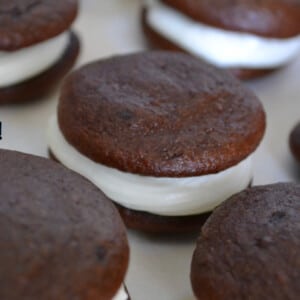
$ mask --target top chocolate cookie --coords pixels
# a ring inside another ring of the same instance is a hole
[[[198,299],[220,299],[225,300],[230,299],[253,299],[260,300],[271,299],[278,300],[287,299],[294,300],[299,299],[300,289],[299,281],[300,275],[300,192],[300,185],[293,183],[281,183],[271,185],[255,187],[235,195],[223,203],[215,210],[202,229],[193,258],[191,277],[194,291]]]
[[[66,81],[63,87],[58,110],[58,120],[60,128],[67,141],[82,153],[97,162],[128,172],[146,175],[176,177],[193,176],[218,172],[236,164],[253,152],[262,138],[265,127],[265,116],[262,106],[254,94],[228,74],[187,55],[183,54],[157,51],[113,58],[90,64],[73,73]]]
[[[122,283],[127,268],[129,251],[124,226],[115,208],[99,189],[79,175],[58,164],[46,159],[13,151],[0,150],[0,191],[1,195],[0,208],[0,299],[11,300],[55,299],[59,300],[74,299],[110,299]]]
[[[181,11],[196,20],[206,24],[225,29],[251,33],[268,37],[285,38],[291,37],[300,34],[300,0],[160,0],[163,2]]]
[[[77,0],[62,0],[58,1],[48,0],[0,0],[0,50],[8,51],[12,51],[38,43],[60,34],[68,28],[74,20],[77,14],[78,6]]]

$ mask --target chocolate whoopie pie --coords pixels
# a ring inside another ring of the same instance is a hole
[[[291,151],[297,161],[300,163],[300,123],[298,123],[293,129],[290,135],[289,139],[289,143]]]
[[[116,209],[101,191],[81,176],[50,160],[17,152],[5,150],[0,150],[0,266],[0,299],[11,300],[64,300],[68,299],[85,300],[125,300],[129,299],[124,288],[120,289],[127,268],[129,251],[124,225]]]
[[[247,187],[252,179],[251,164],[251,155],[261,141],[265,128],[265,115],[261,104],[254,94],[225,72],[219,70],[188,55],[172,52],[154,51],[110,58],[89,64],[72,73],[66,80],[61,93],[57,115],[51,120],[49,130],[49,148],[55,158],[63,164],[86,177],[93,182],[111,199],[116,203],[128,227],[153,232],[180,232],[198,230],[210,211],[221,202],[235,193]]]
[[[280,300],[286,299],[293,300],[299,300],[300,288],[299,282],[300,271],[300,185],[291,183],[276,184],[251,188],[235,195],[215,210],[202,229],[193,258],[191,272],[191,278],[193,289],[198,300],[211,299],[217,300],[248,299],[263,300],[267,299]]]
[[[227,1],[223,0],[146,0],[142,14],[142,21],[145,34],[151,45],[159,49],[174,50],[187,52],[205,60],[219,67],[228,69],[239,78],[246,79],[261,76],[290,62],[300,51],[300,2],[296,0],[264,0],[260,1],[248,0]]]
[[[74,64],[79,52],[79,41],[76,35],[68,30],[77,15],[78,7],[77,0],[63,0],[59,1],[47,0],[0,0],[0,104],[34,100],[46,94],[54,85],[58,83]]]

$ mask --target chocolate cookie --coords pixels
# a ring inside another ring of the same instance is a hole
[[[202,229],[193,258],[191,272],[191,280],[195,295],[199,300],[204,299],[225,300],[230,299],[254,299],[259,300],[270,299],[279,300],[286,299],[295,300],[299,298],[300,290],[299,282],[300,274],[300,191],[300,185],[291,183],[280,183],[271,185],[255,187],[244,191],[232,197],[215,210]]]
[[[146,212],[136,211],[126,208],[116,204],[120,214],[128,228],[137,229],[149,233],[155,233],[159,232],[164,233],[169,233],[173,232],[180,233],[196,232],[205,222],[210,215],[210,212],[196,215],[182,216],[177,217],[175,216],[160,216]]]
[[[236,76],[243,79],[247,79],[262,76],[289,63],[300,51],[300,3],[296,0],[287,1],[267,0],[262,1],[248,0],[231,1],[217,0],[212,1],[204,0],[197,1],[161,0],[147,0],[142,15],[142,21],[145,34],[151,46],[161,49],[185,51],[220,67],[228,69]]]
[[[252,178],[250,167],[251,154],[257,147],[263,135],[265,127],[265,117],[263,109],[255,95],[226,73],[186,55],[172,52],[148,52],[112,58],[87,65],[70,75],[63,86],[58,108],[58,117],[51,121],[49,132],[49,148],[60,162],[82,174],[98,185],[107,196],[122,206],[139,213],[136,220],[147,216],[139,212],[151,213],[146,219],[153,220],[153,215],[166,217],[193,216],[198,229],[204,218],[197,215],[210,211],[214,206],[241,189],[247,187]],[[222,192],[215,196],[215,185],[221,187]],[[122,215],[133,215],[124,209]],[[163,226],[155,226],[159,232]],[[176,230],[180,230],[178,226],[170,226]],[[187,223],[184,218],[179,223]],[[179,221],[170,218],[175,224]],[[232,179],[237,175],[239,180]]]
[[[0,208],[0,298],[14,300],[30,300],[35,299],[46,300],[55,299],[59,300],[72,299],[84,300],[89,299],[112,299],[122,284],[128,263],[128,245],[124,226],[116,209],[99,190],[85,179],[60,165],[49,160],[17,152],[5,150],[0,150],[0,191],[1,195]],[[120,297],[115,299],[128,299]]]
[[[37,1],[31,0],[14,0],[10,1],[1,1],[0,7],[0,104],[7,103],[22,102],[32,100],[39,98],[51,90],[54,85],[58,83],[74,64],[79,52],[79,40],[75,34],[68,32],[69,28],[77,15],[78,5],[76,0],[65,0],[55,3],[49,0],[41,0]]]
[[[294,128],[292,131],[290,135],[289,142],[290,148],[292,153],[296,159],[300,162],[300,123],[298,123]]]
[[[13,51],[42,42],[58,35],[70,27],[76,17],[78,8],[77,0],[64,0],[55,2],[52,0],[2,0],[0,4],[0,49],[3,51]]]

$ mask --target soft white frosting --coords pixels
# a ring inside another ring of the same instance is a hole
[[[123,206],[135,210],[148,212],[159,215],[172,216],[180,216],[197,214],[209,211],[232,195],[242,190],[248,186],[252,178],[252,165],[250,156],[236,165],[218,173],[214,174],[200,176],[179,178],[158,177],[144,176],[124,172],[103,165],[95,162],[80,153],[72,146],[67,142],[60,130],[56,116],[50,119],[48,134],[48,140],[50,149],[60,162],[71,169],[87,178],[102,190],[109,198]]]
[[[0,88],[6,87],[12,85],[17,84],[33,77],[41,73],[56,63],[63,54],[69,42],[69,33],[65,32],[51,39],[26,48],[11,52],[7,51],[0,51]]]
[[[112,299],[113,300],[128,300],[128,295],[123,285],[122,285],[118,292],[117,293]]]
[[[221,67],[268,68],[275,68],[287,63],[300,52],[300,36],[286,39],[282,39],[266,38],[251,34],[230,31],[208,26],[195,21],[170,7],[165,6],[157,0],[148,0],[146,3],[148,10],[146,18],[147,24],[155,31],[193,55],[201,57],[211,63]]]

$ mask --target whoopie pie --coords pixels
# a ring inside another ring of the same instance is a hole
[[[210,211],[216,206],[233,194],[245,188],[251,183],[252,175],[251,161],[253,153],[262,139],[265,128],[265,115],[261,103],[253,93],[228,74],[185,54],[171,52],[155,51],[114,57],[91,63],[72,73],[67,79],[62,88],[57,114],[51,120],[49,128],[49,149],[53,156],[63,164],[86,177],[99,187],[107,197],[116,203],[128,227],[153,232],[182,232],[198,230]]]
[[[247,79],[264,75],[289,63],[300,51],[300,2],[296,0],[233,0],[146,0],[142,13],[142,21],[145,34],[151,45],[159,49],[186,51],[219,67],[228,69],[239,78]]]
[[[0,0],[0,104],[6,103],[23,102],[37,99],[43,96],[53,88],[71,68],[75,62],[79,52],[79,41],[76,35],[72,32],[69,29],[77,14],[78,8],[77,0],[62,0],[58,1],[48,0]]]

